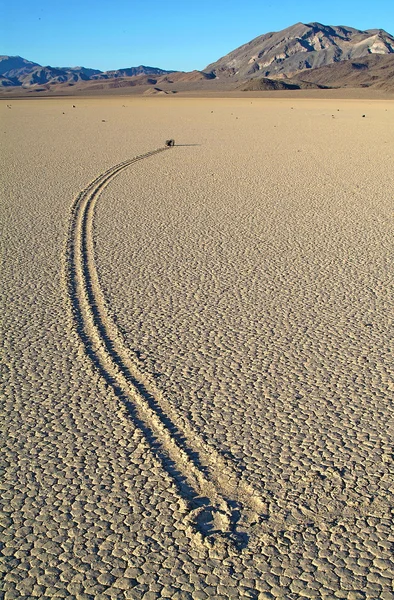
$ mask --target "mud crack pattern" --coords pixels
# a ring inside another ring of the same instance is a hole
[[[328,598],[393,600],[392,293],[392,199],[393,111],[390,102],[370,102],[366,109],[357,102],[330,100],[178,99],[79,99],[71,110],[69,99],[17,101],[10,111],[0,103],[6,152],[0,154],[5,194],[1,203],[3,268],[2,300],[3,334],[1,527],[0,569],[3,598],[147,599]],[[156,148],[170,134],[187,145],[139,160],[149,148]],[[76,202],[93,204],[89,210],[77,209]],[[125,156],[136,156],[134,165],[121,162]]]

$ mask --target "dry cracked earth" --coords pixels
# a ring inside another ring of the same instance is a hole
[[[4,598],[148,599],[325,598],[393,600],[393,411],[393,276],[394,108],[391,101],[319,99],[116,99],[20,100],[0,104],[3,182],[2,221],[3,388],[2,519],[2,593]],[[162,147],[168,137],[175,137],[175,148]]]

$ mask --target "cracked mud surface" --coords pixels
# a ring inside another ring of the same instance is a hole
[[[4,597],[147,598],[393,598],[392,524],[393,512],[393,384],[392,329],[393,313],[392,170],[394,113],[390,102],[356,101],[119,99],[79,100],[74,111],[65,100],[15,101],[10,112],[1,103],[2,135],[6,147],[4,220],[4,401],[6,429],[2,489],[4,523],[2,559]],[[81,238],[74,238],[71,205],[88,185],[117,165],[160,147],[169,136],[182,145],[128,165],[105,185],[80,221]],[[73,290],[81,305],[80,328],[67,280],[80,270]],[[67,252],[67,239],[75,240],[75,264]]]

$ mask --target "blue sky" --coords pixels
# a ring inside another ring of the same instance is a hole
[[[360,29],[381,28],[394,35],[394,0],[333,0],[329,1],[293,0],[247,0],[243,1],[227,0],[120,0],[111,2],[106,0],[4,0],[1,12],[0,35],[0,54],[19,55],[43,65],[60,66],[84,66],[106,70],[140,65],[157,66],[165,69],[184,70],[201,69],[235,48],[261,34],[282,29],[300,21],[305,23],[315,21],[332,25],[349,25]]]

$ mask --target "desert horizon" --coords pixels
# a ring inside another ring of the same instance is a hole
[[[209,89],[203,86],[199,88],[186,84],[178,87],[177,91],[173,92],[170,86],[164,86],[157,92],[150,86],[126,87],[87,90],[76,86],[71,93],[69,89],[59,89],[50,91],[38,92],[33,89],[27,89],[0,96],[0,102],[8,104],[13,101],[46,100],[68,100],[72,104],[77,100],[91,100],[103,101],[117,98],[121,100],[134,99],[172,100],[195,99],[207,100],[212,99],[238,99],[242,100],[265,99],[277,101],[294,99],[323,101],[327,100],[382,101],[392,102],[394,98],[394,93],[388,89],[351,87],[319,89],[280,90],[254,90],[224,89],[219,86],[217,90]]]

